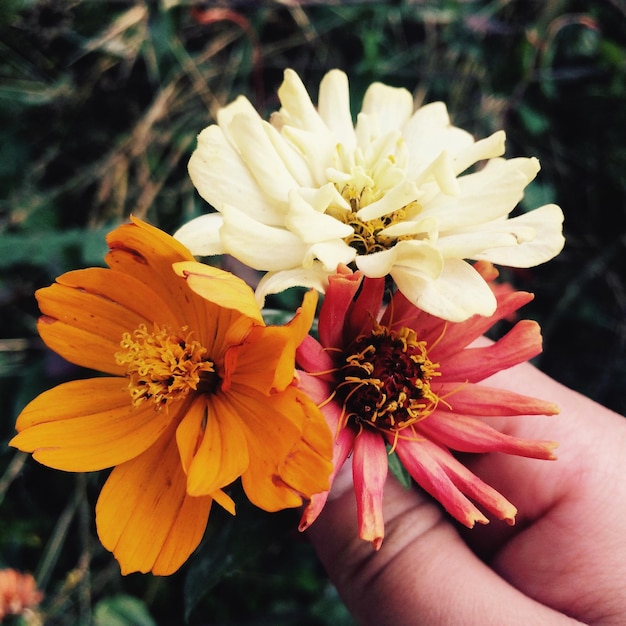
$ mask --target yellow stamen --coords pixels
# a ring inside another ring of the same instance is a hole
[[[116,364],[127,366],[128,387],[134,406],[138,406],[145,401],[152,400],[158,409],[172,402],[186,397],[190,391],[205,392],[212,391],[217,383],[214,365],[207,353],[207,349],[191,337],[193,333],[186,326],[176,332],[155,325],[151,332],[142,324],[131,333],[124,333],[120,345],[122,349],[115,354]]]

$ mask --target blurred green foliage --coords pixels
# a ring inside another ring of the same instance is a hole
[[[566,249],[555,261],[531,270],[503,272],[503,278],[537,296],[522,314],[541,321],[546,349],[537,364],[560,381],[625,414],[626,273],[623,262],[626,244],[626,10],[623,0],[502,0],[280,3],[87,0],[4,0],[0,5],[0,301],[2,325],[0,341],[0,565],[33,571],[46,595],[41,610],[45,624],[211,624],[351,624],[306,541],[295,532],[297,516],[291,511],[267,521],[259,512],[242,510],[233,526],[213,512],[203,547],[178,574],[166,579],[135,575],[122,578],[114,559],[97,543],[92,512],[104,475],[74,476],[46,469],[6,446],[21,407],[39,392],[80,373],[44,348],[36,334],[37,307],[32,293],[66,270],[102,263],[105,233],[132,213],[169,231],[206,210],[186,174],[186,164],[199,131],[214,120],[218,108],[242,92],[266,115],[277,107],[275,91],[287,66],[299,72],[315,99],[318,81],[333,66],[348,71],[355,110],[367,85],[375,80],[412,89],[417,104],[443,98],[456,124],[480,136],[505,128],[508,155],[538,156],[543,170],[527,192],[521,211],[554,201],[565,209]]]

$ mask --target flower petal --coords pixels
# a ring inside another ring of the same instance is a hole
[[[462,414],[439,411],[419,423],[418,430],[429,439],[437,441],[447,447],[461,452],[480,453],[497,452],[541,459],[552,460],[556,458],[553,451],[557,446],[556,442],[531,440],[514,437],[500,432],[480,420]]]
[[[295,267],[301,265],[306,251],[306,246],[299,237],[284,229],[265,225],[251,218],[244,212],[229,205],[222,207],[224,224],[220,232],[225,251],[252,268],[265,271],[273,271]],[[281,254],[276,254],[278,249]]]
[[[177,428],[176,438],[183,467],[187,475],[187,493],[192,496],[209,495],[215,491],[229,485],[245,471],[249,464],[249,457],[245,434],[238,415],[232,411],[229,403],[224,401],[223,394],[212,394],[207,400],[201,398],[195,401]]]
[[[437,383],[437,394],[451,404],[454,411],[468,415],[486,416],[547,415],[554,415],[560,413],[557,405],[551,402],[527,396],[503,389],[485,386],[481,384]]]
[[[272,203],[260,188],[241,156],[225,136],[223,129],[212,124],[198,135],[198,144],[190,159],[188,166],[189,175],[200,196],[218,210],[225,204],[246,208],[246,212],[252,218],[266,225],[278,225],[282,223],[283,210]]]
[[[230,348],[227,352],[224,367],[224,383],[221,388],[226,392],[230,383],[249,387],[261,393],[268,395],[277,391],[282,391],[293,382],[295,371],[295,354],[297,348],[307,335],[314,317],[318,296],[316,291],[309,291],[304,296],[303,303],[290,322],[282,326],[258,327],[251,329],[244,343]]]
[[[488,260],[494,263],[514,267],[532,267],[548,261],[558,254],[564,246],[565,240],[562,234],[563,211],[557,205],[551,204],[538,208],[518,217],[508,220],[502,225],[496,225],[502,230],[514,231],[520,228],[533,230],[535,237],[519,241],[518,245],[500,248],[492,247],[468,258]]]
[[[17,419],[16,428],[19,434],[11,440],[10,445],[31,453],[36,460],[50,467],[67,471],[94,471],[110,467],[129,460],[145,451],[157,440],[176,417],[176,413],[181,407],[171,407],[160,411],[151,403],[146,403],[136,408],[132,406],[126,381],[121,378],[99,378],[67,382],[41,394],[28,404]]]
[[[263,323],[263,318],[256,302],[253,290],[240,278],[230,273],[206,264],[193,261],[174,263],[173,268],[176,274],[184,279],[192,291],[209,302],[223,308],[232,309],[245,316],[257,322]]]
[[[104,485],[96,506],[96,524],[99,537],[104,547],[113,552],[120,564],[123,575],[137,571],[145,573],[149,571],[156,575],[170,575],[183,564],[199,543],[205,531],[212,500],[209,496],[195,498],[186,494],[186,477],[181,467],[173,431],[169,428],[158,442],[140,456],[115,468]]]
[[[353,149],[356,141],[350,106],[349,85],[347,76],[344,72],[334,69],[325,74],[320,83],[318,99],[318,108],[319,114],[327,127],[336,138],[338,142],[343,144],[348,149]]]
[[[224,220],[220,213],[210,213],[193,219],[186,223],[174,233],[174,237],[189,249],[194,256],[210,256],[223,254],[224,251],[219,232]]]
[[[438,459],[433,457],[431,453],[431,446],[427,440],[418,440],[399,438],[396,445],[396,452],[402,463],[414,480],[428,493],[440,502],[448,513],[467,527],[472,528],[476,522],[483,524],[488,523],[488,519],[468,500],[450,478]]]
[[[303,268],[299,268],[274,272],[269,272],[263,276],[256,289],[256,298],[261,307],[267,296],[271,294],[279,293],[289,288],[298,286],[316,289],[318,292],[325,293],[328,283],[328,277],[331,272],[325,270],[321,263],[315,261],[311,267]]]
[[[476,314],[485,316],[493,314],[496,308],[496,299],[489,287],[471,265],[460,259],[446,259],[442,270],[435,280],[427,280],[412,268],[400,266],[393,267],[390,273],[402,293],[418,307],[435,316],[454,322],[460,322]]]
[[[457,381],[478,382],[500,371],[531,359],[540,354],[542,348],[541,331],[539,326],[536,322],[529,320],[521,320],[510,331],[499,340],[491,345],[477,348],[467,348],[460,351],[446,359],[445,366],[441,371],[441,382]]]
[[[359,537],[364,540],[371,542],[375,550],[380,549],[384,535],[384,526],[382,504],[383,490],[388,470],[388,460],[385,442],[380,433],[365,429],[355,439],[352,465],[354,486],[356,496]]]
[[[392,130],[402,128],[412,115],[414,107],[412,94],[406,89],[389,86],[376,81],[368,87],[364,96],[361,111],[369,116],[375,116],[378,127],[378,132],[381,136]]]

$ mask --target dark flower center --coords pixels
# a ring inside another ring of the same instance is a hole
[[[440,375],[439,364],[432,362],[427,356],[426,342],[418,341],[414,330],[405,327],[395,330],[377,324],[369,335],[358,337],[348,351],[349,355],[339,371],[340,379],[339,387],[343,400],[345,423],[359,429],[365,425],[380,430],[396,433],[429,416],[439,403],[439,397],[432,391],[430,383],[433,378]]]

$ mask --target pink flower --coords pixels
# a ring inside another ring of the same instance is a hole
[[[0,571],[0,623],[4,617],[10,615],[17,616],[22,615],[29,609],[33,608],[43,599],[43,595],[37,588],[35,580],[31,574],[23,574],[13,569],[4,569]]]
[[[331,279],[319,317],[319,342],[309,335],[298,350],[297,360],[300,368],[300,385],[320,406],[335,437],[332,481],[351,453],[360,537],[379,549],[384,535],[382,499],[390,452],[394,452],[415,482],[440,502],[451,515],[469,528],[489,521],[472,500],[497,518],[513,524],[517,510],[506,498],[473,474],[450,452],[499,452],[540,459],[554,459],[555,442],[526,440],[501,433],[486,423],[491,416],[558,414],[558,407],[550,402],[479,384],[491,375],[532,358],[541,352],[540,328],[535,321],[521,320],[500,341],[481,347],[469,346],[497,321],[506,318],[534,297],[530,293],[494,289],[498,307],[491,317],[476,315],[463,322],[451,323],[417,309],[397,290],[386,307],[383,303],[385,280],[366,278],[342,266]],[[303,514],[299,529],[305,530],[317,517],[329,496],[327,492],[314,495]],[[475,267],[488,282],[498,274],[489,263],[478,262]]]

